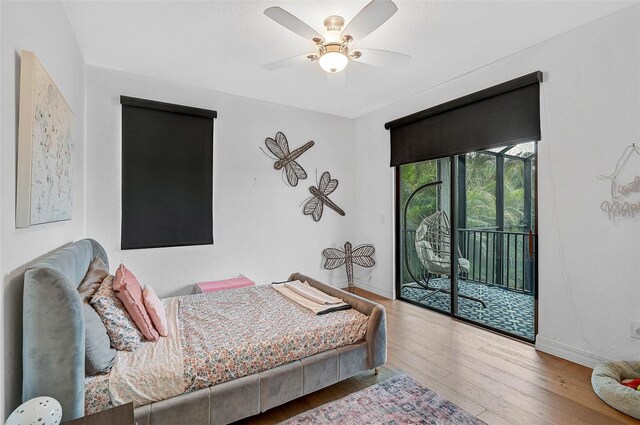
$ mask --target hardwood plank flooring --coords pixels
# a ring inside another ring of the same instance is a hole
[[[591,369],[535,350],[533,346],[473,326],[402,301],[390,300],[360,289],[356,289],[359,295],[383,304],[387,312],[388,338],[388,361],[377,376],[369,371],[256,416],[238,422],[238,424],[273,424],[393,377],[404,372],[429,388],[490,425],[640,425],[640,422],[609,407],[592,392],[590,381]]]

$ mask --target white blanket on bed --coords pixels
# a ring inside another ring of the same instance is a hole
[[[178,312],[179,302],[177,298],[170,298],[163,301],[166,310],[169,328],[169,336],[160,338],[156,343],[146,342],[134,352],[118,351],[109,379],[109,391],[112,403],[116,405],[124,404],[132,401],[136,407],[172,397],[183,393],[186,387],[178,321]]]
[[[348,304],[341,301],[337,304],[321,304],[310,299],[305,296],[301,295],[297,292],[286,286],[281,284],[272,284],[273,289],[292,301],[318,315],[324,314],[328,312],[335,311],[346,308],[350,308]]]
[[[303,282],[296,280],[297,281],[288,282],[284,283],[284,286],[292,290],[298,294],[310,300],[322,305],[333,305],[342,304],[343,300],[325,293],[322,291],[309,285],[307,282]]]

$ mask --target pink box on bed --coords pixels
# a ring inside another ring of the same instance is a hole
[[[251,286],[255,286],[255,283],[251,280],[243,276],[240,277],[215,281],[200,282],[195,284],[195,293],[206,293],[218,291],[228,289],[233,289]]]

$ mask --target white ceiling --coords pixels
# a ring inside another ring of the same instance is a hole
[[[631,2],[507,1],[396,1],[399,10],[390,20],[363,40],[356,40],[356,47],[392,50],[411,55],[413,59],[409,66],[401,69],[388,70],[351,62],[346,70],[346,87],[341,90],[330,87],[325,74],[316,63],[308,63],[277,71],[265,71],[261,65],[278,59],[314,51],[312,43],[282,27],[262,13],[269,6],[281,6],[321,32],[324,18],[333,14],[341,15],[349,22],[367,1],[179,1],[67,1],[66,5],[85,60],[89,64],[342,116],[353,118],[423,90],[628,6]]]

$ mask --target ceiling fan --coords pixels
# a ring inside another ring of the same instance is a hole
[[[323,36],[304,22],[290,13],[279,7],[271,7],[265,10],[264,14],[289,30],[315,43],[316,51],[312,53],[294,56],[263,65],[264,68],[271,71],[311,61],[317,61],[322,69],[331,74],[338,73],[345,69],[351,60],[374,66],[385,67],[399,67],[407,65],[411,61],[411,56],[387,50],[352,48],[354,40],[360,41],[387,21],[398,9],[392,0],[372,0],[345,26],[345,21],[342,17],[334,15],[327,17],[323,22],[326,32]]]

